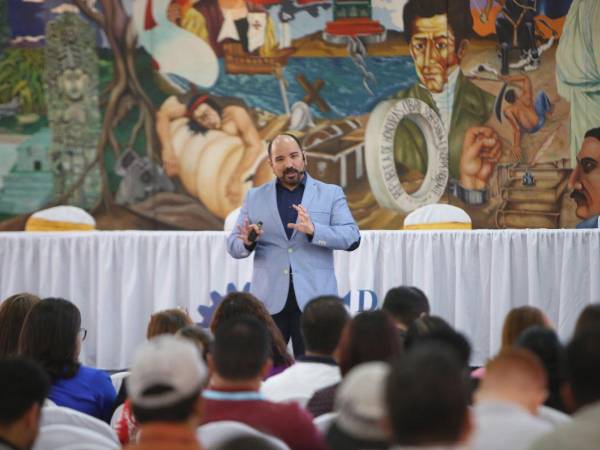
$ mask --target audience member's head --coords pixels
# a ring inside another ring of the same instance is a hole
[[[471,420],[468,409],[468,387],[463,368],[453,350],[444,344],[431,342],[417,346],[393,364],[386,385],[386,402],[389,421],[393,435],[393,439],[399,446],[426,446],[459,444],[468,441],[471,431]]]
[[[568,345],[566,349],[567,369],[567,377],[570,389],[570,397],[567,402],[572,409],[576,410],[591,404],[600,402],[600,329],[589,329],[574,337]]]
[[[523,348],[532,352],[539,358],[545,368],[548,380],[548,387],[549,395],[545,402],[545,405],[564,412],[565,408],[561,396],[561,390],[566,380],[565,371],[565,351],[563,346],[554,330],[536,326],[527,329],[520,335],[515,344],[516,348]]]
[[[165,334],[175,334],[177,331],[186,326],[193,325],[193,321],[189,315],[185,310],[178,308],[174,308],[156,312],[151,315],[147,328],[146,333],[147,340],[157,336]]]
[[[455,352],[461,364],[465,370],[469,369],[471,353],[471,345],[465,336],[461,333],[454,330],[445,321],[443,326],[441,322],[437,322],[436,325],[430,328],[421,328],[422,335],[411,335],[406,349],[411,349],[420,345],[432,342],[440,342],[452,348]]]
[[[293,363],[293,358],[289,355],[285,341],[278,327],[262,302],[258,300],[255,296],[247,292],[232,292],[225,296],[217,308],[213,315],[210,326],[211,330],[214,334],[219,324],[228,319],[247,315],[252,316],[265,324],[270,335],[272,346],[272,356],[274,366],[286,366]]]
[[[258,436],[243,436],[241,437],[234,438],[219,447],[219,450],[278,450],[278,447],[277,447],[264,437]]]
[[[579,316],[576,324],[575,328],[574,337],[580,334],[584,331],[590,329],[600,329],[600,303],[590,304],[591,305],[586,306]]]
[[[410,286],[401,286],[390,289],[386,294],[383,302],[382,309],[388,312],[393,318],[399,328],[407,330],[411,323],[418,318],[430,314],[430,309],[429,302],[425,294],[419,288]]]
[[[539,406],[543,404],[548,395],[547,388],[547,376],[544,368],[538,357],[528,350],[516,348],[508,348],[500,353],[487,364],[485,377],[483,378],[475,395],[477,403],[488,401],[500,401],[512,403],[521,406],[532,414],[537,415]]]
[[[331,450],[350,450],[384,448],[388,448],[390,443],[389,435],[385,428],[386,407],[384,399],[385,381],[389,373],[390,367],[388,363],[378,361],[362,364],[352,369],[344,379],[336,393],[335,406],[338,415],[334,423],[327,432],[327,439]]]
[[[0,444],[1,448],[16,448],[25,450],[31,449],[38,434],[41,415],[41,409],[50,388],[49,378],[35,362],[23,357],[0,358],[0,442],[5,441],[11,444],[11,447],[5,447]]]
[[[207,371],[195,346],[187,340],[170,335],[162,335],[143,343],[136,352],[130,374],[126,381],[128,393],[136,419],[142,426],[146,423],[155,422],[188,423],[194,428],[200,424],[201,416],[201,390],[206,380]]]
[[[176,331],[175,335],[191,341],[197,348],[203,359],[206,363],[208,353],[210,353],[213,341],[212,336],[197,325],[188,325]]]
[[[212,365],[212,369],[220,379],[229,382],[249,382],[261,380],[269,370],[271,365],[270,354],[270,341],[269,334],[265,326],[255,318],[250,316],[243,316],[224,321],[216,328],[213,352],[208,358]]]
[[[301,317],[300,324],[302,334],[306,348],[307,354],[332,355],[337,348],[340,338],[343,329],[349,319],[349,315],[345,307],[341,298],[334,296],[321,296],[312,300],[307,304]]]
[[[46,298],[35,304],[31,309],[24,322],[19,341],[19,350],[21,354],[31,357],[43,367],[53,381],[63,378],[72,378],[77,372],[80,365],[78,359],[82,341],[87,331],[81,328],[81,317],[77,306],[67,300],[59,298]]]
[[[402,352],[403,346],[402,339],[389,314],[381,310],[363,312],[352,318],[343,331],[339,346],[339,367],[343,377],[354,367],[365,362],[376,361],[390,361],[396,357]]]
[[[549,327],[549,322],[547,318],[541,310],[532,306],[523,306],[511,309],[506,317],[503,325],[502,334],[501,350],[507,349],[513,346],[516,340],[524,330],[532,326],[538,326]]]
[[[37,296],[26,293],[19,293],[5,299],[0,305],[0,357],[12,356],[18,354],[18,342],[22,327],[26,316],[32,307],[40,300]]]

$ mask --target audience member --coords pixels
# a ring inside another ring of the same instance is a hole
[[[552,426],[536,416],[539,408],[547,397],[547,378],[545,370],[538,358],[532,353],[524,349],[510,348],[503,351],[488,363],[486,373],[475,395],[476,405],[474,409],[475,423],[475,430],[472,443],[473,450],[525,450],[539,437],[552,430]]]
[[[281,373],[266,380],[261,390],[267,399],[274,401],[283,401],[295,399],[305,404],[318,389],[337,383],[341,380],[339,368],[334,357],[340,338],[343,329],[349,319],[349,315],[341,299],[334,296],[322,296],[310,301],[306,306],[300,320],[300,326],[306,350],[304,355],[298,358],[296,363]]]
[[[32,307],[40,300],[37,296],[26,293],[20,293],[7,298],[0,305],[0,357],[12,356],[18,354],[18,342],[22,327],[26,316]]]
[[[586,330],[596,328],[600,328],[600,303],[590,304],[591,305],[586,306],[579,316],[576,324],[575,329],[574,336],[577,336]]]
[[[41,410],[49,390],[49,381],[47,376],[41,368],[32,361],[22,357],[10,357],[8,358],[0,358],[0,421],[0,450],[27,450],[31,449],[38,434],[40,424]]]
[[[265,378],[268,378],[283,371],[295,362],[287,350],[286,344],[280,330],[262,302],[258,300],[255,296],[247,292],[232,292],[225,296],[217,308],[212,318],[210,327],[212,332],[214,333],[219,324],[228,319],[245,315],[253,316],[266,325],[271,339],[271,356],[273,363],[273,367]]]
[[[196,325],[188,325],[176,331],[175,336],[181,337],[189,340],[195,345],[202,356],[205,363],[207,362],[207,356],[211,349],[213,340],[211,335],[206,331]]]
[[[388,419],[396,448],[415,447],[421,449],[457,449],[468,443],[472,430],[472,421],[468,407],[468,388],[464,375],[464,371],[453,349],[439,342],[429,342],[415,347],[393,364],[385,388]]]
[[[405,335],[405,347],[407,350],[413,347],[416,342],[420,341],[425,337],[430,335],[435,332],[454,332],[453,328],[445,320],[438,316],[433,316],[425,315],[427,316],[420,317],[414,320],[407,329]]]
[[[382,309],[391,315],[399,329],[406,331],[412,322],[418,318],[430,314],[430,309],[429,302],[425,294],[419,288],[410,286],[401,286],[390,289],[386,294],[383,302]]]
[[[158,336],[165,335],[180,335],[192,340],[194,344],[198,349],[206,363],[206,353],[209,349],[209,344],[203,345],[210,342],[210,337],[194,324],[186,311],[177,308],[160,311],[152,315],[147,328],[147,339],[151,339]],[[138,434],[138,423],[133,413],[131,402],[127,398],[127,383],[122,383],[115,404],[119,405],[123,402],[123,407],[120,411],[115,428],[121,444],[126,445]]]
[[[520,335],[515,343],[515,347],[523,348],[532,352],[540,359],[546,372],[548,383],[548,396],[544,404],[549,407],[561,411],[566,411],[561,395],[566,379],[565,370],[565,354],[563,346],[554,330],[538,326],[534,326],[527,329]]]
[[[339,345],[339,365],[342,378],[354,367],[366,362],[375,361],[390,361],[401,353],[403,348],[402,339],[392,319],[389,314],[381,310],[363,312],[352,318],[344,329]],[[339,382],[316,391],[307,404],[307,409],[315,417],[333,411],[335,394],[340,384]]]
[[[567,373],[568,388],[565,397],[565,403],[576,411],[571,422],[561,426],[551,433],[542,437],[532,446],[531,450],[598,450],[600,443],[600,329],[591,329],[583,331],[570,342],[566,349]]]
[[[192,343],[178,337],[162,335],[143,343],[136,353],[130,375],[127,380],[129,397],[133,406],[133,412],[140,425],[139,439],[136,445],[125,447],[129,449],[150,450],[168,449],[173,450],[201,450],[202,448],[196,437],[196,429],[201,424],[202,408],[201,390],[206,380],[207,370],[197,350]]]
[[[521,306],[510,310],[505,319],[503,326],[502,332],[501,351],[512,347],[519,336],[523,331],[532,326],[541,326],[547,328],[551,327],[549,320],[541,310],[532,306]]]
[[[266,400],[259,391],[263,377],[271,367],[269,333],[264,325],[253,317],[248,316],[226,320],[216,328],[213,353],[209,355],[209,363],[212,367],[212,375],[209,389],[204,391],[205,407],[204,423],[226,420],[231,420],[241,422],[280,439],[294,450],[320,450],[326,448],[323,438],[313,424],[311,416],[295,403],[276,403]]]
[[[377,361],[361,364],[352,369],[343,380],[336,394],[335,409],[338,413],[336,419],[327,432],[327,439],[331,450],[354,450],[387,449],[390,444],[390,437],[384,428],[385,410],[384,393],[385,381],[389,373],[389,363]]]
[[[193,325],[193,321],[189,315],[184,309],[176,308],[159,311],[151,315],[147,328],[146,335],[147,340],[153,337],[164,334],[175,334],[180,329],[186,326]]]
[[[19,342],[19,352],[32,358],[40,364],[49,376],[52,384],[49,397],[57,405],[71,408],[108,422],[112,415],[116,393],[109,376],[103,371],[82,365],[78,360],[82,342],[86,338],[87,330],[81,327],[81,317],[78,308],[71,302],[58,298],[46,298],[33,306],[25,320]]]

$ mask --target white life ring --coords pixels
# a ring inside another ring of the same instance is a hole
[[[421,100],[410,98],[408,99],[390,100],[379,103],[371,113],[368,122],[365,135],[365,156],[368,179],[372,192],[380,206],[404,213],[408,213],[422,206],[438,202],[446,189],[449,177],[448,160],[448,138],[444,125],[437,113]],[[410,194],[405,191],[400,181],[396,170],[394,140],[397,128],[402,120],[406,118],[413,121],[422,132],[427,145],[428,165],[424,180],[417,192]]]

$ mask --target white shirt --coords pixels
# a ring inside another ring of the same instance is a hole
[[[552,431],[553,427],[545,421],[534,416],[520,406],[509,402],[493,401],[481,401],[473,409],[475,424],[475,431],[472,437],[471,446],[473,450],[527,450],[533,442],[543,435]]]
[[[341,379],[341,375],[338,366],[332,362],[319,362],[319,360],[325,360],[325,358],[316,358],[306,357],[302,360],[298,361],[281,373],[267,379],[261,387],[261,391],[268,400],[278,402],[294,400],[304,406],[316,391],[322,388],[338,383]]]
[[[458,67],[453,72],[449,74],[447,83],[444,86],[442,92],[438,93],[430,92],[438,110],[443,123],[447,132],[449,132],[451,123],[453,106],[457,81],[460,70]]]

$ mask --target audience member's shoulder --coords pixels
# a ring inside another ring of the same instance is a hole
[[[529,450],[559,450],[563,449],[570,448],[569,443],[565,440],[561,429],[564,427],[560,426],[556,430],[549,433],[545,434],[535,441]]]
[[[83,365],[81,365],[79,370],[79,374],[81,377],[88,378],[95,381],[100,382],[110,381],[110,377],[108,373],[103,370]]]

